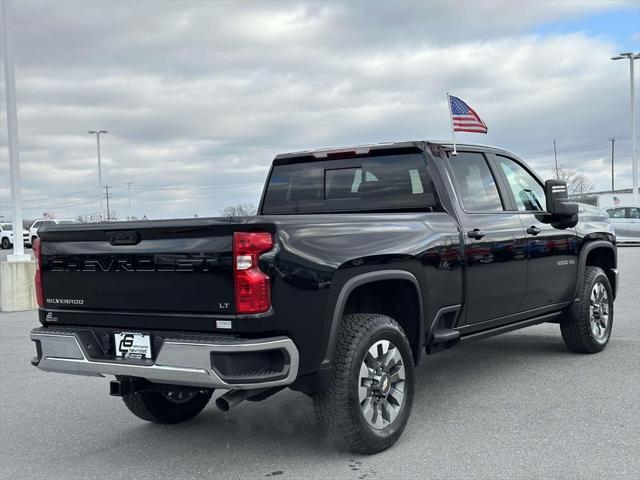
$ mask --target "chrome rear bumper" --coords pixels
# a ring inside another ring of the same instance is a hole
[[[298,351],[292,340],[286,337],[274,337],[256,340],[240,339],[232,339],[222,342],[195,337],[188,339],[164,339],[155,356],[155,360],[136,360],[117,358],[98,358],[88,353],[87,348],[95,350],[96,346],[83,340],[80,334],[81,330],[45,328],[37,328],[31,331],[31,339],[36,342],[38,354],[31,363],[43,371],[91,376],[101,376],[108,375],[137,377],[146,379],[152,382],[212,388],[235,389],[251,389],[281,386],[293,383],[297,376],[299,361]],[[288,361],[284,365],[282,373],[277,379],[253,380],[245,382],[236,380],[232,382],[224,381],[219,371],[214,368],[212,361],[212,354],[266,352],[274,350],[283,350]]]

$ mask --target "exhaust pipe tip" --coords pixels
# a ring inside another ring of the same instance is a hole
[[[230,410],[230,409],[246,400],[261,400],[268,397],[281,390],[284,387],[276,387],[274,388],[268,388],[244,390],[230,390],[216,399],[215,404],[221,411],[226,412]]]
[[[221,396],[215,400],[215,403],[218,408],[219,409],[224,412],[226,412],[230,410],[231,406],[228,401],[223,397],[225,396]]]

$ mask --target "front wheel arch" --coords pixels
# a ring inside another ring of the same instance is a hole
[[[615,270],[617,266],[617,254],[615,245],[608,241],[602,240],[592,240],[583,245],[580,253],[574,298],[577,298],[581,290],[586,268],[589,266],[601,268],[604,272],[609,280],[615,300],[618,288]]]

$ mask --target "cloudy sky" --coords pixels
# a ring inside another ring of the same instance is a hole
[[[65,217],[98,212],[97,168],[95,138],[85,132],[90,129],[108,129],[102,141],[104,179],[113,188],[111,202],[119,217],[128,215],[126,182],[132,182],[133,215],[153,217],[217,216],[221,207],[242,202],[257,203],[270,162],[275,153],[317,147],[418,139],[450,138],[445,92],[449,91],[470,103],[489,125],[489,135],[459,134],[460,141],[495,144],[515,151],[547,177],[553,170],[553,140],[557,140],[559,165],[586,173],[599,189],[610,188],[610,137],[616,137],[616,187],[631,187],[628,62],[612,62],[609,57],[621,51],[640,50],[640,1],[506,1],[344,2],[223,2],[13,1],[13,25],[25,218],[39,218],[44,211]],[[0,215],[10,216],[10,205],[4,88],[2,84],[0,128]]]

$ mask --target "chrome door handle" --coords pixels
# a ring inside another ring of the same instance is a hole
[[[535,236],[542,232],[543,231],[539,228],[535,226],[530,226],[526,231],[527,233]]]
[[[478,239],[478,240],[484,237],[485,235],[486,234],[477,228],[467,232],[468,237],[474,239]]]

